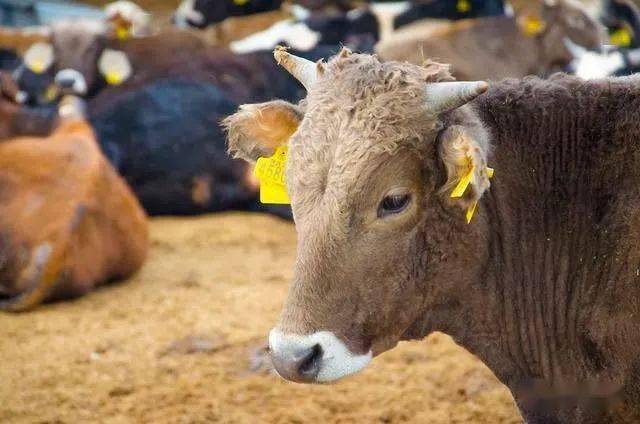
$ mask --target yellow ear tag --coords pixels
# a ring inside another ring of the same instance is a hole
[[[458,184],[451,194],[451,198],[458,198],[462,197],[468,188],[471,183],[473,177],[473,173],[475,170],[475,166],[472,166],[468,173],[463,176]],[[466,221],[468,225],[471,221],[473,216],[477,208],[478,201],[474,201],[467,209],[466,214]],[[486,167],[487,175],[489,179],[493,178],[495,171],[493,168]]]
[[[629,47],[632,42],[632,35],[628,29],[623,27],[613,32],[610,36],[610,43],[619,47]]]
[[[473,177],[473,173],[475,169],[475,166],[471,166],[470,170],[463,176],[451,194],[451,198],[459,198],[463,196],[471,182]]]
[[[540,18],[534,14],[527,14],[524,19],[521,25],[523,31],[525,35],[532,37],[537,35],[543,31],[544,31],[546,27],[546,23]]]
[[[125,26],[118,26],[116,29],[116,36],[118,40],[125,41],[129,39],[131,34],[131,32],[129,28]]]
[[[118,85],[122,83],[122,77],[119,73],[114,71],[106,72],[105,79],[109,85]]]
[[[238,6],[242,6],[246,5],[249,1],[250,0],[233,0],[233,3]]]
[[[43,62],[38,61],[34,61],[26,64],[29,69],[33,72],[37,74],[42,74],[45,70],[45,66]]]
[[[48,102],[52,102],[57,98],[58,94],[58,90],[56,85],[54,84],[50,84],[47,88],[44,94],[45,98]]]
[[[253,174],[260,180],[260,201],[264,204],[290,204],[291,202],[287,193],[285,177],[285,170],[287,159],[287,153],[288,149],[285,145],[277,148],[273,156],[266,158],[258,158]]]
[[[469,1],[467,0],[458,0],[458,1],[456,5],[456,10],[460,13],[466,13],[470,11],[471,9],[471,5]]]

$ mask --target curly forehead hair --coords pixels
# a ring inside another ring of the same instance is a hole
[[[301,129],[312,132],[321,127],[325,136],[317,136],[343,144],[357,144],[359,150],[365,149],[372,153],[379,151],[394,151],[401,145],[418,144],[425,133],[433,129],[437,122],[435,119],[428,119],[425,100],[425,88],[428,83],[454,80],[449,70],[449,66],[426,60],[423,66],[397,62],[382,62],[375,56],[351,53],[344,48],[339,54],[330,59],[328,63],[318,65],[319,77],[304,103],[307,115],[315,128],[306,125]]]

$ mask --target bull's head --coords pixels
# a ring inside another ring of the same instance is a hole
[[[58,99],[60,93],[84,96],[92,94],[107,84],[118,84],[129,78],[132,72],[132,67],[124,52],[108,49],[113,35],[109,26],[100,21],[81,20],[79,21],[60,21],[53,24],[51,28],[41,28],[37,32],[6,29],[0,30],[0,44],[9,43],[6,47],[15,49],[15,43],[28,44],[28,48],[17,52],[22,54],[23,65],[14,71],[14,76],[21,86],[30,96],[30,103],[46,103]]]
[[[393,62],[382,63],[372,56],[353,54],[345,50],[326,64],[315,64],[277,49],[275,58],[307,88],[308,96],[299,106],[280,101],[244,106],[226,121],[231,153],[251,161],[270,155],[282,144],[288,145],[287,184],[298,232],[298,243],[294,277],[278,326],[271,331],[269,339],[274,365],[283,378],[301,382],[329,382],[363,369],[373,357],[395,346],[399,340],[421,337],[437,327],[444,313],[457,309],[481,270],[467,252],[482,239],[485,219],[481,211],[468,226],[466,218],[489,186],[486,161],[489,146],[486,132],[467,103],[488,89],[485,82],[453,82],[447,67],[433,62],[421,67]],[[451,193],[466,176],[468,186],[459,197],[451,198]]]

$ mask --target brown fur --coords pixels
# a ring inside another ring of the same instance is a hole
[[[1,309],[16,311],[29,309],[44,301],[81,295],[100,284],[128,276],[140,268],[146,256],[148,241],[146,216],[132,193],[101,153],[91,128],[83,119],[69,118],[62,121],[52,134],[45,138],[17,138],[0,143],[0,277]]]
[[[370,56],[349,55],[331,60],[323,77],[311,88],[303,105],[304,115],[289,142],[287,182],[297,226],[298,245],[294,276],[278,328],[285,333],[306,334],[324,330],[338,335],[355,353],[384,352],[401,340],[421,338],[434,331],[444,331],[482,359],[511,390],[529,423],[575,423],[638,422],[640,399],[640,214],[640,159],[639,136],[640,91],[637,80],[628,79],[587,82],[560,75],[547,82],[533,78],[500,82],[470,105],[434,117],[425,101],[425,83],[450,79],[446,69],[430,63],[427,69],[408,64],[382,63]],[[489,191],[479,190],[480,204],[471,225],[444,188],[457,172],[458,152],[474,151],[479,164],[485,159],[497,171]],[[400,191],[413,197],[404,212],[383,218],[376,214],[386,193]],[[227,121],[231,134],[249,125],[241,114]]]
[[[431,22],[420,22],[397,31],[392,37],[379,43],[376,47],[376,51],[384,60],[399,60],[419,64],[427,57],[432,59],[451,64],[454,76],[461,80],[472,80],[476,79],[497,80],[507,77],[523,77],[531,74],[544,76],[568,66],[573,58],[562,42],[565,37],[572,39],[575,43],[590,48],[599,48],[604,39],[604,33],[602,27],[590,18],[584,11],[565,0],[560,0],[556,6],[547,6],[524,10],[517,17],[495,17],[447,23],[439,23],[435,28]],[[547,27],[539,34],[532,36],[524,33],[521,24],[524,15],[540,17]]]

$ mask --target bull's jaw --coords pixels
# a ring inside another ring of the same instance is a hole
[[[269,333],[269,345],[273,362],[276,370],[280,376],[288,380],[301,383],[326,383],[335,381],[363,370],[370,362],[373,356],[371,350],[365,354],[358,354],[351,352],[343,342],[330,331],[321,331],[308,335],[286,334],[275,328]]]

